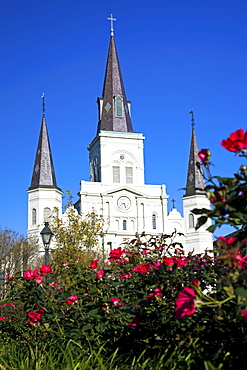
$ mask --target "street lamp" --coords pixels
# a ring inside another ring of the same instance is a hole
[[[40,232],[44,246],[45,252],[45,264],[48,265],[49,265],[49,249],[51,240],[53,235],[54,235],[50,229],[48,225],[50,224],[47,222],[45,222],[45,226],[41,232]]]

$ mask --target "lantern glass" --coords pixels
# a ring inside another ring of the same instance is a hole
[[[48,225],[50,224],[47,222],[45,222],[45,226],[43,230],[41,232],[42,239],[44,246],[49,246],[52,238],[53,234]]]

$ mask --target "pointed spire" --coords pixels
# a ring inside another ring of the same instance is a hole
[[[42,99],[42,118],[46,117],[45,116],[45,97],[44,92],[41,97]]]
[[[195,132],[195,128],[194,114],[193,109],[190,113],[191,115],[192,135],[191,140],[190,151],[188,169],[187,175],[186,192],[185,196],[195,195],[199,193],[201,192],[197,190],[194,189],[198,188],[202,189],[206,186],[205,181],[197,165],[198,159],[198,148],[196,136]]]
[[[98,132],[102,130],[108,131],[127,132],[133,132],[129,109],[125,91],[119,62],[115,43],[113,33],[113,26],[111,26],[111,33],[109,49],[108,53],[105,77],[102,96],[104,98],[98,98],[99,109],[100,113],[100,118],[98,126]],[[111,22],[115,19],[111,17]]]
[[[45,115],[45,111],[44,94],[42,96],[42,121],[37,150],[35,160],[30,189],[33,188],[42,186],[49,187],[57,187],[56,179],[55,174],[51,151],[46,123]]]

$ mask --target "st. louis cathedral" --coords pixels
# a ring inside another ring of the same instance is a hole
[[[185,235],[178,240],[184,244],[185,251],[189,252],[193,250],[197,253],[201,253],[212,246],[212,235],[205,230],[209,226],[208,222],[198,230],[195,230],[196,218],[190,211],[195,208],[209,208],[209,202],[206,197],[195,189],[205,187],[204,180],[196,165],[198,149],[194,126],[192,118],[192,133],[186,187],[187,189],[183,197],[183,216],[174,208],[168,213],[166,185],[145,185],[144,152],[144,137],[142,133],[135,133],[131,118],[131,102],[127,99],[112,27],[104,81],[102,97],[98,97],[98,119],[97,134],[89,145],[89,181],[82,180],[80,184],[79,198],[74,207],[84,216],[93,211],[104,218],[107,224],[106,233],[104,237],[104,244],[109,249],[118,248],[125,238],[132,238],[143,232],[150,235],[169,234],[176,230]],[[62,217],[62,191],[57,184],[46,122],[44,109],[31,183],[28,189],[28,235],[38,235],[44,226],[44,221],[48,220],[55,206],[58,210],[58,214]]]

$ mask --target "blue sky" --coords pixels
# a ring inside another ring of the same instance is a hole
[[[214,165],[213,174],[231,176],[245,160],[237,158],[220,146],[220,141],[239,128],[246,128],[247,106],[247,51],[246,47],[247,33],[247,4],[245,0],[151,0],[126,0],[121,2],[106,0],[94,0],[90,2],[81,0],[2,0],[0,7],[1,70],[0,75],[1,105],[1,143],[0,147],[1,169],[0,193],[1,199],[0,226],[7,227],[25,234],[27,226],[27,198],[26,191],[30,184],[41,121],[41,94],[46,93],[46,116],[58,184],[63,190],[70,189],[76,200],[80,180],[89,180],[88,154],[87,147],[96,134],[97,120],[97,110],[96,97],[101,96],[110,34],[110,25],[106,18],[112,13],[118,19],[115,23],[115,37],[128,100],[132,100],[132,122],[135,131],[145,133],[145,156],[146,184],[166,184],[170,200],[175,197],[177,208],[181,211],[181,197],[184,191],[178,190],[185,186],[191,134],[190,111],[194,110],[198,143],[200,148],[210,148]],[[173,206],[169,200],[169,210]]]

